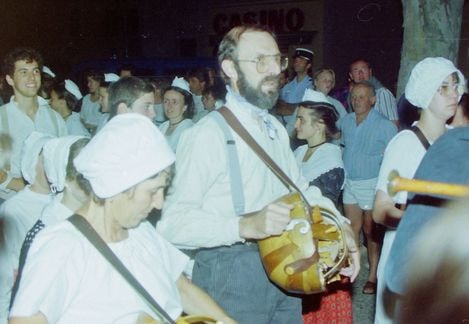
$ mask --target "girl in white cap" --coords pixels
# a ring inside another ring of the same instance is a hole
[[[32,132],[30,136],[26,139],[23,148],[21,166],[23,177],[29,184],[3,203],[0,207],[0,218],[2,225],[0,231],[0,323],[6,322],[11,291],[14,282],[15,274],[18,268],[18,262],[22,243],[27,232],[32,227],[39,217],[43,209],[52,199],[52,198],[44,171],[42,149],[45,143],[52,138],[50,135],[37,132]]]
[[[69,135],[85,136],[89,137],[90,134],[81,121],[80,114],[76,112],[78,108],[79,101],[82,99],[82,95],[77,85],[72,81],[67,79],[63,82],[57,83],[52,86],[49,103],[51,107],[61,115],[65,122],[68,130]]]
[[[183,78],[175,77],[170,87],[166,88],[163,95],[163,105],[165,114],[168,120],[159,126],[160,129],[167,139],[171,147],[175,152],[179,139],[179,138],[183,131],[193,126],[194,124],[192,120],[194,109],[194,105],[192,95],[189,88],[189,83]]]
[[[451,61],[441,57],[429,57],[421,61],[413,68],[405,89],[405,96],[410,103],[421,109],[420,118],[411,130],[404,130],[398,133],[389,143],[385,151],[377,183],[373,214],[374,221],[388,227],[384,239],[377,274],[378,280],[376,306],[375,323],[392,323],[393,319],[389,317],[389,310],[384,308],[391,305],[390,301],[383,303],[386,293],[386,286],[384,280],[384,276],[387,258],[395,236],[395,228],[404,212],[407,199],[407,192],[400,192],[392,198],[387,189],[388,177],[392,170],[397,170],[401,177],[412,178],[428,147],[446,131],[446,121],[455,114],[459,99],[464,91],[464,77]]]
[[[215,303],[210,297],[184,277],[182,272],[188,261],[186,256],[162,238],[145,219],[153,208],[161,208],[164,200],[164,191],[168,185],[175,157],[164,137],[147,117],[136,114],[123,114],[112,118],[78,155],[74,161],[82,188],[89,192],[90,200],[76,212],[78,218],[102,240],[150,295],[174,321],[183,311],[189,314],[206,314],[225,323],[233,322]],[[53,322],[74,323],[135,323],[144,316],[162,319],[157,314],[83,234],[68,220],[54,226],[46,227],[35,239],[30,249],[19,288],[10,312],[10,320],[19,323],[35,320],[39,323]]]
[[[12,298],[13,300],[21,280],[22,270],[30,247],[36,235],[46,226],[53,225],[69,217],[89,199],[88,195],[78,186],[76,178],[77,172],[73,164],[73,160],[88,142],[88,138],[81,136],[65,136],[63,137],[50,139],[45,144],[43,148],[43,167],[52,193],[56,194],[48,204],[40,211],[39,218],[29,231],[25,235],[21,250],[19,257],[18,272],[12,291]]]

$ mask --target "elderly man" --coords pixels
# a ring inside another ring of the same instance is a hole
[[[283,233],[290,220],[289,212],[292,206],[274,201],[289,191],[256,155],[254,151],[222,120],[217,119],[218,113],[211,113],[182,135],[177,150],[177,174],[161,219],[157,226],[158,231],[181,248],[189,250],[195,254],[193,281],[209,293],[233,318],[241,323],[301,323],[301,299],[288,295],[270,282],[263,268],[255,240]],[[281,124],[267,112],[276,102],[279,92],[279,74],[286,66],[286,61],[281,57],[275,38],[266,30],[254,27],[239,26],[232,29],[223,39],[219,47],[218,58],[228,84],[226,106],[288,176],[299,185],[313,202],[335,210],[331,201],[323,197],[314,186],[308,190],[306,181],[302,180],[293,154],[289,147],[289,138]],[[234,160],[228,151],[231,143],[235,145]],[[352,275],[352,281],[358,272],[358,265]]]
[[[369,62],[363,59],[358,59],[350,64],[349,76],[353,83],[368,82],[374,87],[376,98],[374,109],[393,122],[397,125],[398,123],[397,104],[394,96],[389,89],[385,88],[376,77],[373,76],[371,66]],[[350,93],[347,102],[347,108],[350,113],[352,108]]]
[[[379,256],[379,243],[373,230],[372,210],[375,194],[375,189],[380,167],[387,144],[397,132],[396,126],[372,108],[376,99],[373,86],[367,83],[357,83],[352,89],[351,95],[354,112],[350,113],[340,120],[340,128],[342,132],[341,145],[344,145],[343,158],[346,174],[346,178],[343,197],[345,215],[351,220],[353,230],[358,238],[362,227],[368,243],[368,255],[370,270],[367,282],[362,293],[374,294],[376,290],[376,275]]]

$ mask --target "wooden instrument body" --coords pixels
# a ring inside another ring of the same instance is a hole
[[[218,322],[214,319],[210,317],[201,315],[188,315],[184,316],[180,316],[176,321],[176,324],[189,324],[216,323]],[[144,314],[139,317],[137,324],[154,324],[163,323],[165,322],[160,322],[149,315],[148,314]]]
[[[299,193],[295,192],[281,198],[281,201],[294,206],[290,214],[292,220],[286,230],[281,235],[269,237],[258,242],[260,253],[264,267],[270,279],[276,284],[288,292],[310,294],[319,293],[325,291],[327,283],[340,279],[338,273],[347,261],[347,251],[345,243],[343,230],[341,225],[333,214],[325,209],[315,206],[311,216]]]

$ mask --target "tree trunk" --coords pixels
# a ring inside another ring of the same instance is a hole
[[[397,93],[398,97],[403,93],[409,76],[412,69],[419,61],[426,57],[439,56],[444,57],[456,63],[458,55],[463,5],[464,0],[402,0],[403,9],[404,31],[403,43],[398,83]]]

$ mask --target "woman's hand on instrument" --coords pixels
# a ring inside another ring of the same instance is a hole
[[[274,235],[278,235],[283,232],[290,221],[290,212],[293,206],[282,202],[275,202],[268,205],[258,212],[252,213],[241,217],[239,223],[239,230],[240,236],[246,239],[262,239]]]
[[[343,268],[340,272],[340,274],[349,277],[351,282],[354,282],[359,273],[360,269],[360,253],[357,245],[357,241],[354,234],[352,229],[349,224],[342,224],[344,232],[344,238],[348,251],[348,253],[351,259],[351,264],[347,267]]]

